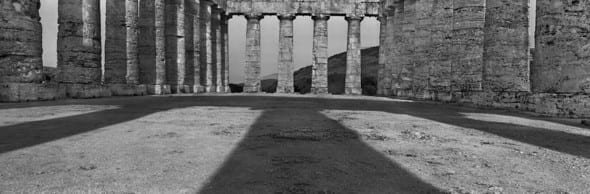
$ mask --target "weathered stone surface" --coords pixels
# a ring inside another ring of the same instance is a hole
[[[328,92],[328,52],[328,22],[329,16],[324,14],[317,14],[311,17],[314,21],[313,42],[313,49],[312,53],[313,57],[312,74],[312,81],[311,92],[315,94],[327,94]]]
[[[201,13],[201,5],[200,0],[192,0],[194,8],[194,17],[192,21],[193,23],[193,45],[194,49],[193,58],[194,56],[193,63],[193,78],[194,82],[193,87],[193,92],[198,93],[204,92],[205,88],[203,86],[201,78],[202,78],[201,73],[202,73],[201,68],[201,64],[203,64],[201,54],[201,30],[202,30],[201,26],[202,22]]]
[[[0,1],[0,83],[39,83],[43,81],[41,75],[43,63],[42,62],[42,30],[39,13],[38,11],[41,5],[39,0],[19,0],[17,1]]]
[[[36,83],[0,83],[0,102],[17,102],[30,101],[51,100],[62,99],[66,97],[66,91],[64,87],[56,83],[48,83],[44,84]]]
[[[146,85],[128,84],[109,84],[108,86],[113,96],[137,96],[146,95],[148,94],[148,90]]]
[[[138,40],[137,31],[138,9],[138,0],[127,0],[123,1],[119,0],[107,0],[106,18],[105,59],[105,73],[104,77],[105,83],[116,84],[122,84],[126,83],[131,84],[138,84],[138,52],[137,48]]]
[[[404,16],[404,5],[403,1],[386,1],[383,17],[384,16],[381,26],[385,26],[385,30],[381,30],[384,34],[382,47],[384,59],[383,60],[384,65],[383,76],[383,95],[397,95],[401,89],[402,79],[401,81],[402,63],[406,59],[402,57],[403,52],[405,48],[405,41],[408,41],[403,32]]]
[[[351,95],[362,95],[361,80],[361,22],[363,18],[360,16],[347,16],[346,19],[348,22],[347,52],[346,65],[345,93]]]
[[[261,69],[261,49],[260,40],[261,36],[260,31],[260,20],[264,17],[260,14],[256,13],[246,14],[247,23],[246,42],[246,56],[245,79],[244,92],[251,93],[261,92],[260,84],[261,86],[261,77],[260,73]]]
[[[221,27],[221,31],[223,36],[223,45],[222,43],[223,49],[223,74],[224,72],[223,82],[225,91],[223,92],[227,93],[231,93],[231,90],[229,86],[230,77],[229,70],[230,69],[229,64],[229,41],[228,22],[231,17],[226,15],[222,20],[223,22]]]
[[[415,20],[414,33],[412,38],[414,51],[410,63],[413,67],[413,72],[410,74],[412,78],[412,89],[411,93],[418,98],[430,98],[430,75],[431,65],[430,60],[432,60],[431,54],[433,51],[431,28],[433,19],[432,15],[434,0],[416,0],[416,2],[413,6],[414,8]]]
[[[429,75],[429,91],[435,93],[442,92],[447,93],[451,91],[452,69],[452,65],[454,54],[452,50],[453,10],[453,1],[433,1],[432,12],[430,26],[430,46],[431,48],[429,58],[430,71]]]
[[[58,67],[59,71],[58,78],[61,83],[84,84],[97,84],[101,83],[102,76],[101,61],[101,32],[100,5],[99,0],[59,0],[59,14],[58,21],[59,25],[58,40]]]
[[[112,96],[112,94],[111,90],[108,86],[97,84],[74,84],[64,83],[59,86],[61,87],[65,87],[67,97],[78,99],[77,98],[85,99],[90,98],[96,98]]]
[[[170,86],[172,90],[172,93],[182,93],[185,87],[186,61],[185,28],[184,24],[185,22],[185,0],[166,0],[166,26],[165,30],[166,38],[166,73],[167,82]]]
[[[377,78],[377,95],[382,96],[390,96],[385,93],[386,87],[385,85],[387,84],[385,74],[386,62],[385,64],[386,54],[386,47],[390,47],[386,44],[387,30],[386,32],[387,26],[387,17],[384,13],[378,17],[380,24],[379,51],[379,55],[378,64],[379,66]],[[393,35],[388,35],[391,36]]]
[[[279,20],[279,49],[278,70],[278,74],[277,93],[293,93],[294,91],[293,69],[294,63],[293,54],[294,38],[293,20],[295,19],[295,15],[291,14],[283,14],[278,16]]]
[[[403,12],[399,14],[403,14],[403,19],[401,23],[402,35],[404,37],[398,44],[400,45],[400,49],[398,59],[399,67],[399,72],[397,80],[399,87],[396,92],[400,96],[413,96],[412,93],[413,86],[412,85],[414,79],[413,75],[415,64],[414,66],[413,62],[415,51],[414,41],[416,33],[416,0],[408,0],[403,2]]]
[[[590,93],[590,38],[589,34],[590,28],[588,21],[590,14],[590,1],[586,0],[564,1],[566,0],[537,0],[536,51],[534,59],[534,63],[531,67],[531,71],[532,87],[535,92],[558,93]]]
[[[139,75],[140,83],[145,84],[148,89],[148,94],[164,94],[168,93],[170,87],[166,84],[166,54],[165,49],[166,45],[165,34],[165,4],[164,0],[156,0],[152,1],[140,1],[139,37],[139,63],[140,71]]]
[[[454,0],[453,27],[452,43],[454,52],[456,52],[453,62],[452,70],[453,74],[452,87],[453,91],[480,91],[482,88],[483,54],[484,29],[485,19],[485,0]]]
[[[184,34],[185,40],[185,65],[184,86],[183,91],[186,93],[190,93],[194,92],[194,66],[195,60],[198,60],[198,58],[195,58],[195,48],[194,43],[195,45],[194,37],[195,33],[194,28],[194,20],[198,20],[200,18],[195,18],[195,14],[197,14],[195,8],[195,0],[185,0],[184,19],[184,23],[185,31],[184,29],[185,36]]]
[[[495,0],[486,2],[485,35],[484,43],[483,90],[494,91],[530,91],[529,71],[528,56],[529,58],[528,31],[528,0]]]
[[[223,44],[224,46],[223,37],[221,32],[222,18],[222,12],[223,11],[218,8],[216,8],[214,12],[215,14],[214,21],[215,45],[215,69],[214,67],[215,73],[215,80],[216,92],[222,93],[225,92],[224,83],[223,84],[224,75],[223,77],[224,67],[224,52]]]
[[[205,72],[203,77],[201,77],[201,83],[204,83],[205,91],[208,92],[212,92],[214,88],[213,85],[213,65],[214,61],[212,29],[212,4],[207,1],[202,1],[200,5],[201,5],[201,47],[200,51],[201,59],[201,72]]]

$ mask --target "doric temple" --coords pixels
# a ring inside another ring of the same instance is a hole
[[[311,16],[313,20],[313,49],[312,92],[316,94],[328,94],[328,21],[331,16],[344,16],[348,23],[345,92],[352,95],[362,94],[361,81],[361,22],[364,17],[378,17],[380,24],[380,42],[378,88],[378,95],[467,103],[485,106],[520,109],[555,115],[590,116],[590,28],[587,24],[590,13],[590,0],[571,1],[555,0],[305,0],[106,0],[106,36],[101,36],[100,0],[56,0],[59,5],[58,66],[57,80],[46,80],[43,75],[42,54],[42,29],[39,16],[40,0],[0,0],[0,101],[7,102],[66,98],[86,98],[110,96],[157,95],[176,93],[229,93],[229,61],[228,20],[235,15],[243,15],[247,18],[245,74],[244,92],[254,93],[261,91],[261,29],[260,20],[269,15],[277,15],[280,22],[277,93],[293,93],[293,20],[300,15]],[[104,68],[101,59],[101,40],[105,39]],[[536,2],[536,9],[530,9],[531,2]]]

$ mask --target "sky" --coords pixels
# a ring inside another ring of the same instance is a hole
[[[235,83],[243,82],[244,75],[246,20],[243,16],[234,16],[229,22],[229,47],[230,69],[230,82]],[[57,53],[56,49],[57,41],[57,16],[58,18],[57,0],[43,0],[40,11],[41,19],[43,26],[43,47],[44,51],[43,55],[44,65],[54,67],[57,65]],[[261,26],[262,72],[262,77],[277,72],[278,51],[279,21],[276,16],[266,16],[261,22]],[[294,22],[294,50],[295,70],[311,64],[312,60],[313,20],[308,16],[298,16]],[[328,28],[329,32],[329,47],[328,51],[331,56],[346,51],[347,37],[347,23],[343,17],[333,17],[330,18]],[[363,48],[375,46],[379,45],[379,22],[373,17],[367,17],[362,21],[361,36],[361,43]],[[531,13],[530,22],[531,26],[530,33],[534,32],[534,10],[536,6],[536,0],[531,0]],[[104,21],[106,1],[104,0],[101,3],[103,38],[104,36]],[[531,35],[531,43],[534,43],[534,37]]]

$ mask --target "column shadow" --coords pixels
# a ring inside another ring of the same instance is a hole
[[[244,138],[226,160],[222,166],[209,180],[199,193],[393,193],[444,193],[437,188],[425,182],[363,142],[359,134],[320,113],[318,109],[277,108],[265,109],[263,113],[245,134]]]

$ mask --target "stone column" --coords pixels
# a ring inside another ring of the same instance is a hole
[[[312,16],[314,23],[313,46],[313,58],[312,77],[312,81],[311,92],[315,94],[328,94],[328,22],[329,16],[324,14],[317,14]]]
[[[58,0],[59,6],[58,10],[59,14],[58,21],[59,25],[58,40],[58,62],[59,80],[66,85],[67,94],[71,97],[78,98],[83,98],[104,96],[111,95],[101,86],[102,78],[101,49],[101,31],[100,0]]]
[[[228,26],[228,22],[230,18],[231,20],[232,15],[224,15],[224,16],[221,21],[221,33],[223,38],[222,39],[222,44],[223,50],[222,48],[223,62],[223,85],[224,91],[222,92],[229,93],[231,92],[229,85],[229,47]]]
[[[203,65],[201,65],[201,72],[204,72],[205,74],[203,81],[205,89],[205,92],[212,92],[214,88],[213,85],[213,68],[212,70],[214,59],[213,51],[212,20],[212,8],[213,4],[209,1],[202,1],[201,4],[201,61]]]
[[[277,93],[293,93],[294,91],[293,69],[294,63],[293,54],[294,38],[293,20],[297,17],[293,14],[279,14],[278,19],[280,20],[279,33],[279,47],[280,45],[278,64],[278,76]]]
[[[261,36],[260,31],[260,21],[263,17],[263,15],[259,13],[250,13],[246,15],[247,22],[246,43],[246,58],[245,79],[244,92],[249,93],[255,93],[261,91],[261,79],[260,75],[261,67],[261,49],[260,40]]]
[[[194,40],[194,20],[198,20],[198,18],[195,18],[196,11],[195,6],[195,0],[182,0],[185,1],[184,18],[185,56],[185,70],[183,90],[186,93],[190,93],[194,92],[193,87],[194,89],[194,64],[196,59],[194,53],[195,53]]]
[[[195,10],[193,22],[193,40],[194,54],[193,52],[194,57],[193,70],[194,70],[193,74],[194,78],[193,90],[195,93],[199,93],[204,92],[204,88],[201,81],[201,67],[202,61],[201,57],[205,55],[201,55],[201,34],[202,26],[201,28],[202,21],[201,15],[202,13],[200,0],[191,0],[194,1],[194,9]]]
[[[166,62],[167,82],[170,84],[172,93],[180,93],[185,92],[184,82],[186,71],[186,57],[185,59],[186,51],[184,30],[184,0],[166,0],[166,27],[165,31],[166,35]]]
[[[385,51],[386,41],[385,43],[386,36],[385,36],[387,25],[387,18],[385,15],[381,15],[377,18],[380,23],[380,29],[379,46],[380,44],[379,53],[378,65],[379,67],[378,71],[377,86],[377,95],[381,96],[385,96],[386,81],[385,72],[386,67],[385,60],[386,56],[385,55]]]
[[[459,1],[453,1],[453,7],[455,11],[453,15],[453,32],[452,41],[453,49],[456,53],[453,63],[452,70],[453,75],[452,84],[452,90],[455,92],[466,92],[481,91],[482,87],[483,57],[483,53],[485,10],[485,1],[481,0],[475,1]]]
[[[531,78],[533,91],[539,93],[579,93],[590,94],[590,50],[588,46],[590,42],[588,22],[588,18],[590,15],[590,4],[589,0],[571,1],[547,0],[537,0],[536,30],[534,63],[531,67]],[[584,109],[581,105],[579,109]]]
[[[215,22],[215,27],[214,31],[215,35],[215,53],[216,58],[215,69],[215,80],[216,92],[222,93],[225,92],[224,84],[223,83],[224,59],[223,50],[224,52],[223,43],[223,37],[221,33],[222,20],[223,10],[218,7],[214,10],[215,16],[214,15]]]
[[[0,1],[0,102],[51,99],[59,98],[66,94],[62,91],[60,94],[58,85],[43,77],[42,72],[43,68],[42,59],[42,29],[39,16],[40,0],[30,0],[28,1]]]
[[[106,19],[105,56],[105,69],[104,80],[109,86],[114,95],[140,95],[146,93],[145,87],[137,87],[138,81],[138,36],[137,32],[138,10],[138,0],[107,0]]]
[[[361,22],[364,17],[356,15],[346,16],[346,20],[348,23],[347,52],[346,65],[345,90],[345,93],[349,95],[362,95],[361,79]]]
[[[39,11],[40,4],[40,0],[35,0],[25,4],[18,3],[13,3],[13,1],[0,1],[0,56],[3,56],[0,60],[0,83],[39,83],[43,81],[41,73],[43,68],[42,55],[42,27],[40,21]]]
[[[166,84],[166,56],[165,47],[166,43],[165,30],[165,0],[156,0],[152,1],[140,1],[139,37],[139,45],[138,49],[139,53],[139,65],[140,69],[139,78],[141,84],[146,84],[148,89],[148,93],[158,95],[170,93],[170,86]]]

